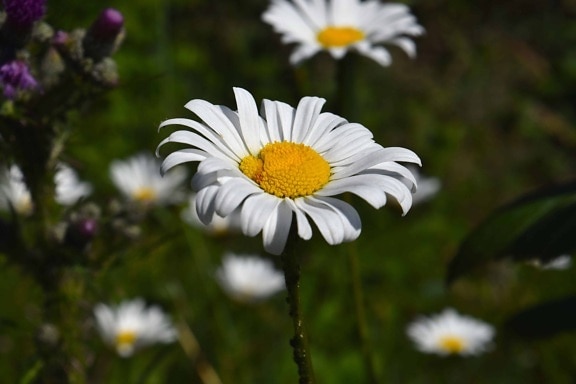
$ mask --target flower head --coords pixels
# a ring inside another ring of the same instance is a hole
[[[129,357],[139,348],[156,343],[169,343],[175,341],[177,337],[177,333],[166,314],[157,306],[146,307],[145,303],[141,298],[129,301],[124,301],[114,308],[103,304],[99,304],[95,307],[94,312],[97,327],[104,341],[114,347],[119,355],[123,357]]]
[[[284,275],[275,269],[271,261],[256,256],[248,255],[237,255],[229,253],[224,256],[222,266],[218,268],[216,275],[218,281],[224,290],[231,296],[242,301],[254,301],[264,299],[276,293],[285,288]]]
[[[32,90],[37,88],[38,84],[34,77],[32,76],[26,63],[20,60],[14,60],[0,65],[0,84],[3,89],[3,96],[9,99],[14,99],[17,95],[19,91]]]
[[[45,0],[4,0],[4,9],[7,15],[7,20],[13,25],[19,27],[26,27],[41,19],[45,13]]]
[[[454,354],[467,356],[470,355],[476,355],[486,351],[490,345],[495,332],[492,326],[476,319],[466,316],[461,315],[452,309],[447,309],[438,315],[427,317],[423,317],[411,323],[407,329],[407,334],[414,342],[420,351],[428,353],[434,353],[440,355],[449,355]]]
[[[59,164],[57,168],[55,176],[56,194],[56,200],[59,204],[67,206],[75,204],[80,198],[88,196],[92,192],[92,188],[90,184],[79,180],[74,170],[65,164]]]
[[[24,180],[24,177],[19,167],[13,164],[9,169],[5,169],[0,175],[0,210],[7,210],[14,209],[14,211],[22,215],[27,215],[32,213],[33,207],[31,195]]]
[[[113,182],[128,200],[137,202],[146,205],[163,205],[176,203],[182,200],[184,196],[178,190],[186,176],[185,170],[177,169],[163,176],[160,173],[160,164],[152,155],[144,154],[140,154],[123,161],[114,161],[110,167],[110,175]]]
[[[294,65],[325,49],[336,59],[342,58],[349,50],[353,49],[385,66],[389,65],[391,61],[389,51],[375,44],[386,43],[398,46],[410,56],[415,56],[415,45],[408,36],[420,36],[424,31],[406,5],[393,3],[382,4],[377,0],[273,0],[271,5],[262,16],[263,20],[273,26],[275,30],[283,35],[283,43],[296,43],[298,46],[291,56],[290,61]]]
[[[186,126],[195,132],[184,130],[176,131],[160,143],[177,142],[193,147],[178,150],[167,156],[162,165],[163,171],[188,161],[200,161],[191,185],[197,192],[196,208],[201,221],[209,225],[215,214],[226,217],[239,208],[242,230],[245,235],[254,236],[262,231],[265,250],[279,255],[283,250],[295,214],[299,237],[308,240],[312,235],[311,218],[329,244],[336,244],[357,239],[361,230],[360,216],[351,205],[332,196],[348,192],[356,194],[378,209],[386,204],[388,195],[395,197],[406,214],[412,204],[411,191],[399,178],[406,178],[416,183],[409,170],[395,161],[420,163],[418,156],[406,148],[385,148],[374,142],[370,131],[360,124],[351,123],[336,115],[320,111],[326,100],[315,97],[304,97],[295,109],[282,102],[263,100],[262,117],[251,94],[241,88],[234,88],[238,112],[201,100],[193,100],[186,104],[186,108],[198,115],[203,122],[182,118],[171,119],[163,122],[160,127],[175,124]]]

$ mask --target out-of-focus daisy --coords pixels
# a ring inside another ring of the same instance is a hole
[[[571,267],[572,263],[572,255],[564,254],[550,260],[546,262],[542,262],[539,260],[532,262],[534,266],[544,270],[565,270]]]
[[[420,173],[418,168],[413,166],[407,166],[413,174],[416,180],[418,187],[417,192],[416,190],[412,197],[413,201],[413,205],[417,205],[430,199],[436,195],[439,191],[441,187],[441,183],[439,179],[434,177],[428,177],[424,176]],[[410,180],[405,181],[410,185]]]
[[[259,257],[254,255],[236,255],[228,252],[224,257],[221,268],[220,266],[216,273],[217,280],[225,291],[232,297],[241,301],[254,301],[264,299],[276,293],[285,288],[284,274],[275,269],[271,261]]]
[[[151,155],[145,154],[139,154],[123,161],[117,160],[110,165],[110,175],[113,182],[116,186],[128,200],[137,202],[146,205],[166,205],[179,202],[183,200],[184,196],[180,188],[186,176],[186,172],[182,169],[176,169],[162,176],[160,173],[160,162]]]
[[[125,301],[114,307],[109,306],[102,304],[98,304],[94,309],[94,313],[97,327],[104,341],[114,347],[119,355],[123,357],[130,357],[136,350],[145,346],[157,343],[169,343],[175,341],[177,337],[177,333],[168,316],[158,306],[152,306],[146,307],[145,302],[141,299],[135,299],[130,301]]]
[[[90,184],[79,180],[77,175],[73,169],[64,164],[59,164],[55,174],[56,196],[56,200],[59,204],[67,206],[75,204],[80,198],[88,196],[92,192],[92,188]]]
[[[326,50],[336,59],[342,58],[348,51],[353,49],[384,66],[391,64],[391,57],[387,49],[376,44],[384,43],[398,46],[410,56],[415,56],[415,44],[409,37],[421,35],[424,31],[406,5],[394,3],[381,3],[376,0],[274,0],[262,16],[263,20],[271,25],[282,37],[284,43],[297,43],[297,47],[290,57],[290,62],[295,65],[322,50]]]
[[[4,169],[0,174],[0,209],[4,211],[12,209],[19,214],[24,215],[28,215],[32,213],[33,207],[31,195],[25,183],[23,174],[18,166],[12,165],[9,169]]]
[[[409,325],[407,329],[407,334],[414,342],[418,350],[427,353],[432,353],[440,355],[449,355],[453,354],[466,356],[479,354],[484,352],[489,348],[495,333],[494,329],[491,325],[471,317],[460,315],[455,310],[448,308],[438,315],[427,317],[421,317]]]
[[[195,227],[201,229],[209,234],[218,235],[237,232],[241,232],[240,210],[236,210],[226,217],[219,216],[218,214],[214,214],[212,221],[208,224],[204,224],[199,217],[196,210],[196,194],[192,194],[189,199],[189,206],[182,212],[182,217],[186,222]]]
[[[396,161],[420,163],[418,156],[408,149],[397,147],[384,148],[373,141],[371,132],[361,124],[351,123],[331,113],[320,113],[325,100],[317,97],[304,97],[296,109],[282,102],[263,100],[262,118],[251,94],[243,89],[234,87],[238,112],[201,100],[191,100],[185,107],[197,114],[204,123],[184,118],[176,118],[162,122],[161,127],[174,124],[183,125],[194,131],[182,130],[174,132],[159,145],[171,142],[183,143],[193,147],[177,150],[166,157],[162,166],[164,171],[184,162],[199,161],[198,169],[192,180],[192,186],[197,192],[196,208],[201,221],[209,225],[215,214],[225,217],[240,208],[242,230],[245,235],[254,236],[262,231],[264,247],[268,253],[279,254],[283,251],[294,216],[296,220],[298,235],[306,241],[312,237],[311,218],[327,242],[332,245],[356,239],[361,231],[360,216],[351,205],[332,196],[348,192],[356,194],[378,209],[385,205],[389,194],[397,200],[405,213],[410,209],[412,202],[411,190],[399,179],[404,178],[416,183],[409,170]]]

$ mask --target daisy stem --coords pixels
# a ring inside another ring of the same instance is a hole
[[[311,384],[315,382],[307,334],[300,304],[300,282],[301,272],[300,267],[295,249],[295,243],[297,239],[296,227],[293,223],[286,247],[281,255],[282,266],[284,271],[285,280],[287,292],[287,302],[289,306],[289,314],[293,320],[294,336],[290,341],[293,351],[293,358],[298,367],[299,384]]]

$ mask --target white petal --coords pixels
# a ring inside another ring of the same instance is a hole
[[[202,189],[197,193],[196,198],[196,210],[199,218],[203,224],[207,225],[211,222],[215,212],[215,207],[214,202],[221,186],[209,186]]]
[[[299,237],[305,240],[309,240],[312,236],[313,232],[312,233],[312,228],[307,217],[296,205],[292,199],[286,199],[287,204],[288,203],[292,210],[296,215],[297,222],[298,232]]]
[[[315,122],[319,115],[322,108],[326,101],[325,99],[316,97],[303,97],[300,101],[296,109],[296,113],[294,119],[291,141],[301,143],[309,133],[309,130],[314,127]]]
[[[264,100],[263,105],[269,132],[270,142],[279,141],[279,142],[286,141],[290,141],[291,133],[294,121],[295,109],[286,103],[276,101]]]
[[[261,231],[272,214],[276,211],[278,206],[283,201],[280,199],[266,193],[259,193],[247,198],[242,206],[241,218],[242,230],[243,233],[248,236],[255,236]]]
[[[240,128],[242,132],[242,136],[246,144],[249,151],[252,155],[257,155],[261,149],[260,138],[260,133],[263,128],[263,124],[261,118],[258,113],[258,109],[254,99],[250,93],[243,89],[235,87],[233,88],[238,109],[238,114],[240,121]]]
[[[286,202],[282,201],[267,221],[262,231],[263,237],[263,243],[265,250],[269,253],[276,255],[281,254],[285,247],[292,221],[292,211]]]
[[[215,200],[216,211],[220,216],[225,217],[227,216],[240,206],[247,197],[253,194],[262,192],[258,187],[249,181],[238,178],[232,181],[230,181],[221,186]]]

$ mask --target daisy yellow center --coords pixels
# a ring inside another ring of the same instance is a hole
[[[439,340],[439,347],[445,351],[453,354],[457,354],[463,351],[466,345],[464,340],[461,337],[449,335],[444,337]]]
[[[119,348],[132,346],[135,342],[137,335],[135,332],[131,331],[122,331],[122,332],[117,333],[115,343],[116,341],[116,346]]]
[[[133,198],[138,201],[145,203],[150,202],[155,200],[157,195],[155,191],[152,188],[148,187],[142,187],[133,192]]]
[[[330,179],[330,165],[323,157],[310,147],[303,144],[288,142],[275,142],[266,145],[257,156],[248,155],[240,161],[239,168],[244,174],[255,182],[266,192],[281,198],[295,198],[310,195],[322,188]]]
[[[322,30],[317,34],[317,40],[323,47],[328,48],[332,48],[345,47],[353,44],[363,39],[365,35],[362,31],[352,27],[337,27],[329,26]]]

